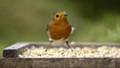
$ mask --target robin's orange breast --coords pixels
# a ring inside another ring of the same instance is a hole
[[[51,38],[55,40],[58,40],[64,38],[62,39],[67,39],[68,38],[70,34],[72,29],[71,30],[71,25],[70,24],[66,25],[63,25],[65,26],[59,25],[52,25],[50,31],[49,30]]]

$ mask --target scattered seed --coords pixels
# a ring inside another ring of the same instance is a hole
[[[48,52],[46,52],[44,47],[37,48],[35,47],[30,48],[26,48],[23,52],[19,54],[19,57],[23,57],[27,58],[32,57],[32,58],[47,57],[107,57],[120,58],[120,48],[114,47],[104,46],[102,46],[97,48],[85,47],[82,48],[78,47],[74,48],[73,52],[71,49],[63,48],[50,48],[46,51]]]

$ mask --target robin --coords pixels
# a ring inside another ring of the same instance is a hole
[[[68,22],[67,17],[68,16],[65,11],[59,11],[61,12],[57,12],[54,16],[51,22],[48,24],[47,29],[50,43],[50,46],[53,42],[58,41],[60,41],[66,43],[67,46],[72,49],[70,45],[69,44],[69,37],[72,32],[72,27],[70,23]],[[48,47],[46,50],[47,52]]]

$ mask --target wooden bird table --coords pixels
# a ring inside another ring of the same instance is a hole
[[[19,57],[19,54],[23,51],[24,51],[25,48],[29,48],[33,46],[38,47],[36,48],[43,46],[48,46],[48,43],[46,42],[19,42],[21,43],[17,43],[12,45],[8,47],[3,50],[3,58],[0,59],[0,68],[120,68],[120,58],[118,57],[41,57],[37,58],[33,57],[34,58],[30,57]],[[85,48],[83,47],[97,48],[103,46],[120,48],[120,44],[118,43],[79,43],[81,42],[70,45],[74,48],[76,47]],[[56,46],[50,46],[54,48]],[[119,54],[118,52],[117,54]]]

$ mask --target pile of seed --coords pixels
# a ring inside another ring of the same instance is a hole
[[[87,58],[92,57],[97,57],[95,58],[100,57],[109,57],[116,58],[120,58],[120,48],[114,47],[102,46],[97,48],[87,47],[81,47],[83,48],[78,47],[74,48],[73,51],[71,49],[63,48],[50,48],[46,51],[45,52],[46,48],[44,47],[36,48],[34,47],[26,49],[25,51],[20,54],[19,53],[19,57],[29,58],[33,58],[46,57],[76,57],[85,58],[89,57]]]

